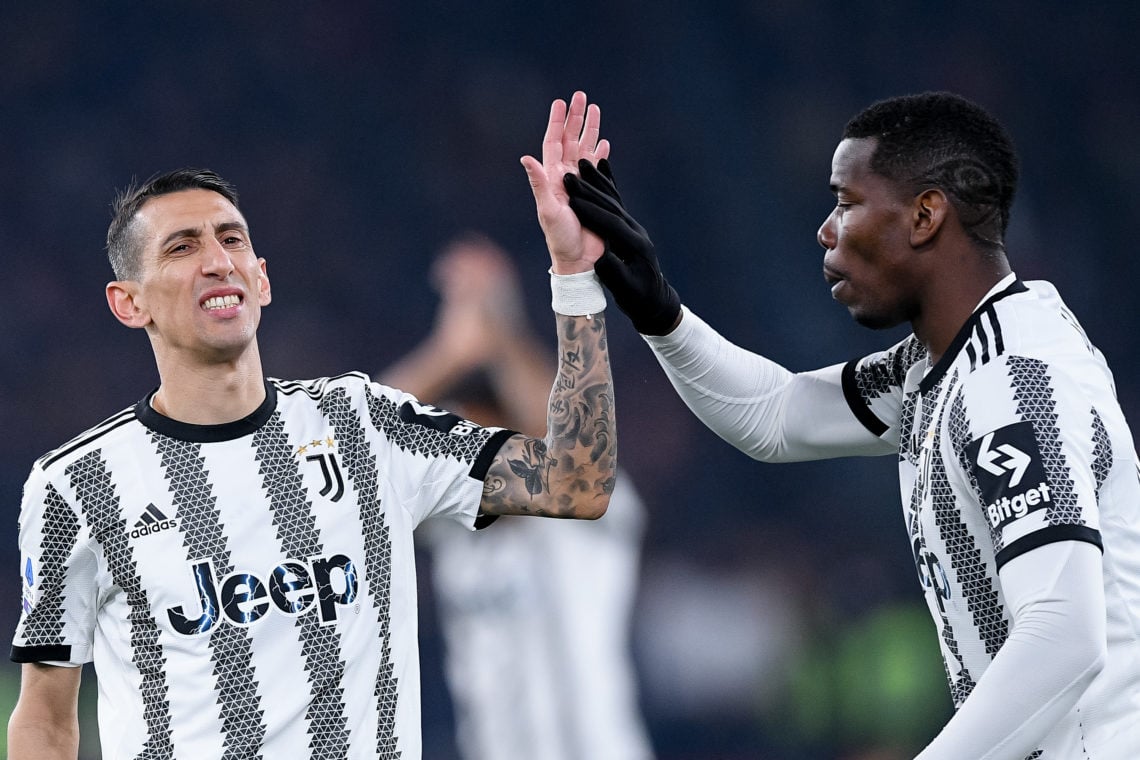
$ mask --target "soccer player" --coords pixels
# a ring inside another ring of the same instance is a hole
[[[464,760],[650,760],[652,753],[638,707],[629,636],[636,589],[645,510],[625,471],[618,474],[605,520],[568,523],[510,517],[500,519],[491,530],[473,533],[450,521],[432,519],[416,533],[431,555],[432,585],[445,645],[445,676],[456,718],[456,745]],[[470,233],[448,243],[433,264],[431,279],[441,298],[433,328],[420,344],[380,375],[381,381],[442,405],[482,425],[502,426],[528,433],[543,430],[554,369],[553,353],[537,338],[526,315],[516,270],[507,252],[488,238]],[[504,718],[503,705],[511,705],[509,718]]]
[[[76,758],[78,738],[76,706],[82,663],[94,662],[98,680],[100,734],[103,758],[419,758],[421,754],[416,598],[412,530],[427,517],[449,518],[471,528],[506,513],[595,519],[606,510],[615,474],[615,431],[601,288],[591,270],[603,243],[582,229],[568,205],[560,177],[579,160],[607,156],[609,143],[597,140],[601,113],[579,93],[552,105],[541,159],[523,158],[550,253],[559,363],[543,438],[478,425],[357,373],[300,382],[264,377],[256,330],[271,293],[265,259],[257,257],[233,187],[211,171],[186,169],[164,174],[119,195],[108,235],[108,251],[117,279],[105,288],[110,309],[123,324],[147,331],[161,381],[144,399],[37,460],[28,478],[19,522],[24,604],[11,655],[23,664],[21,694],[9,722],[9,757],[14,760]]]
[[[661,274],[652,242],[621,204],[607,161],[566,180],[573,210],[608,243],[595,271],[652,349],[675,388],[693,412],[725,440],[758,460],[776,462],[853,455],[897,454],[903,510],[918,576],[937,629],[956,714],[918,757],[922,760],[1076,760],[1131,760],[1140,748],[1140,490],[1135,449],[1105,361],[1050,283],[1020,281],[1007,260],[1004,239],[1017,180],[1015,151],[1004,129],[979,106],[951,93],[925,93],[876,102],[850,120],[833,156],[830,183],[837,203],[818,231],[825,281],[857,322],[874,329],[909,323],[913,333],[887,350],[815,371],[795,373],[727,341],[685,306]]]

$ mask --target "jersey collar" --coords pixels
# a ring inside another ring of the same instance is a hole
[[[941,358],[920,382],[918,391],[925,393],[932,389],[947,372],[974,331],[978,327],[980,316],[988,310],[994,303],[1011,295],[1028,291],[1028,287],[1011,272],[999,281],[986,295],[960,329]]]
[[[156,411],[150,404],[151,399],[158,388],[154,389],[135,405],[135,415],[147,428],[166,436],[191,443],[206,443],[232,440],[251,434],[260,428],[276,410],[276,387],[266,379],[265,383],[266,395],[264,401],[248,416],[231,422],[215,425],[200,425],[182,422],[168,417]]]

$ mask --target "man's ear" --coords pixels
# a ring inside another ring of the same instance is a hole
[[[267,305],[271,302],[271,291],[270,282],[268,277],[266,260],[262,258],[258,260],[259,267],[258,288],[258,304],[263,307]]]
[[[910,244],[914,247],[921,247],[931,242],[937,235],[941,227],[947,220],[952,208],[949,200],[944,192],[937,188],[931,188],[923,191],[914,197],[912,227],[910,237]]]
[[[110,310],[119,321],[128,327],[137,328],[147,327],[151,320],[149,314],[141,305],[138,298],[138,283],[132,280],[112,281],[106,285],[106,296]]]

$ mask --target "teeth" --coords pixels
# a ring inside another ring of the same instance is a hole
[[[227,296],[215,297],[206,300],[203,307],[208,310],[217,309],[221,309],[235,306],[239,304],[240,300],[238,295],[225,295]]]

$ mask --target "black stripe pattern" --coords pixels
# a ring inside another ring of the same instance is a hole
[[[1005,615],[991,569],[984,562],[977,537],[970,534],[965,524],[960,518],[953,494],[947,484],[947,496],[940,505],[936,500],[935,511],[940,525],[945,523],[948,529],[945,536],[951,564],[954,568],[969,604],[973,621],[988,655],[994,656],[1009,636],[1009,621]],[[968,462],[967,447],[971,440],[970,427],[963,399],[960,391],[950,405],[947,430],[960,467],[967,472],[971,472]]]
[[[224,577],[235,571],[221,523],[221,517],[201,452],[201,444],[176,440],[163,435],[152,433],[181,524],[187,563],[209,557],[219,576]],[[209,643],[223,732],[224,760],[261,758],[259,750],[267,733],[257,691],[258,684],[252,664],[252,644],[248,628],[221,624],[212,630]]]
[[[148,737],[136,760],[163,760],[173,757],[171,737],[169,691],[166,674],[166,659],[159,641],[160,631],[152,617],[148,596],[143,587],[131,546],[127,539],[128,525],[121,512],[120,501],[106,464],[98,450],[83,456],[67,468],[73,488],[94,537],[102,546],[114,583],[124,590],[129,608],[131,659],[140,674],[143,717],[148,729]]]
[[[1110,436],[1099,413],[1096,408],[1092,408],[1093,452],[1092,470],[1095,478],[1096,492],[1098,502],[1101,489],[1111,470],[1114,460]]]
[[[307,498],[298,465],[279,411],[252,437],[263,488],[270,501],[273,522],[285,556],[303,558],[318,557],[323,551],[311,503]],[[336,760],[347,757],[349,739],[342,684],[344,664],[334,626],[322,626],[317,615],[302,615],[297,618],[311,698],[307,712],[311,757]]]
[[[380,499],[376,459],[366,443],[361,420],[342,390],[338,389],[322,398],[321,408],[334,427],[342,460],[357,493],[365,550],[365,581],[371,592],[379,625],[379,639],[377,643],[381,656],[374,689],[378,718],[376,745],[376,760],[399,760],[398,737],[395,731],[398,685],[391,653],[390,616],[392,561],[392,546]]]
[[[24,627],[25,648],[54,647],[61,645],[63,630],[63,600],[61,584],[66,575],[65,564],[74,547],[79,528],[78,518],[56,489],[49,484],[44,506],[44,533],[37,572],[42,584],[36,589],[36,602],[28,616]]]
[[[1008,360],[1014,397],[1019,417],[1032,423],[1042,459],[1042,464],[1051,489],[1052,499],[1046,513],[1050,525],[1084,525],[1069,468],[1062,449],[1055,398],[1047,366],[1040,360],[1012,355]]]
[[[927,356],[926,347],[912,334],[905,341],[889,350],[865,359],[860,362],[852,361],[845,366],[843,373],[843,388],[849,406],[862,424],[875,435],[881,435],[887,431],[888,425],[879,419],[873,411],[873,403],[880,398],[898,391],[903,387],[907,372],[915,364]]]

